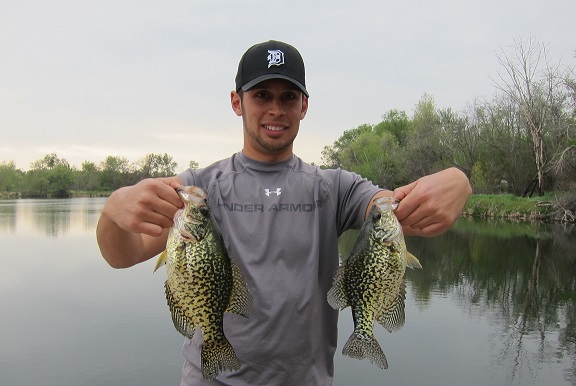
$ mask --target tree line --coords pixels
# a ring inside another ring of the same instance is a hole
[[[497,90],[492,100],[476,100],[460,113],[448,108],[437,108],[433,97],[425,94],[417,104],[411,118],[403,111],[391,110],[382,116],[382,121],[377,124],[365,124],[346,131],[331,145],[323,148],[322,161],[325,167],[352,170],[382,186],[392,188],[403,185],[420,177],[451,166],[458,167],[469,176],[475,193],[511,193],[517,195],[531,194],[535,190],[541,195],[546,191],[574,191],[576,187],[576,82],[573,69],[558,64],[552,65],[545,46],[531,39],[516,39],[513,46],[502,50],[498,55],[502,68],[494,82]]]
[[[393,188],[453,165],[464,171],[470,179],[475,193],[509,193],[517,195],[531,194],[535,189],[540,195],[547,191],[576,191],[576,82],[574,69],[558,63],[553,64],[544,45],[532,39],[517,38],[512,46],[501,50],[497,56],[502,67],[494,81],[497,91],[491,99],[477,99],[463,111],[457,112],[450,108],[438,108],[432,96],[425,94],[416,105],[411,117],[404,111],[393,109],[384,114],[380,123],[366,124],[344,131],[341,137],[322,151],[322,167],[350,169],[382,187]],[[111,191],[149,177],[174,176],[177,165],[169,154],[149,154],[133,164],[123,157],[109,156],[99,164],[86,160],[78,170],[56,154],[47,154],[44,158],[33,162],[30,170],[23,172],[15,168],[14,161],[0,162],[0,192],[20,192],[23,196],[42,197],[52,196],[65,197],[73,190],[92,191]],[[189,163],[193,169],[199,166],[194,160]]]
[[[4,161],[0,163],[0,192],[15,193],[24,197],[69,197],[72,191],[97,192],[109,192],[124,186],[132,185],[145,178],[152,178],[173,176],[178,165],[169,154],[147,154],[142,159],[132,163],[126,157],[108,156],[98,164],[88,161],[83,162],[80,169],[70,165],[68,161],[60,157],[55,153],[51,153],[30,164],[30,170],[24,172],[16,168],[14,161]],[[189,166],[195,170],[198,166],[197,162],[191,160]]]

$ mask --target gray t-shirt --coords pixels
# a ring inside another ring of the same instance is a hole
[[[249,319],[226,312],[224,316],[224,330],[242,365],[239,371],[221,373],[217,379],[226,385],[331,385],[333,376],[333,358],[337,343],[337,326],[338,312],[329,306],[326,296],[339,263],[337,238],[347,229],[361,227],[369,201],[380,189],[356,174],[341,170],[323,170],[305,163],[295,156],[284,162],[270,164],[251,160],[241,152],[201,170],[188,170],[180,175],[185,185],[196,185],[206,190],[210,208],[221,232],[230,257],[239,264],[254,300]],[[202,334],[196,333],[192,341],[185,340],[183,351],[186,361],[183,371],[182,385],[213,385],[218,383],[203,380],[200,368],[199,348]]]

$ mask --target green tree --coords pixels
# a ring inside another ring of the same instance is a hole
[[[359,136],[343,150],[340,157],[343,167],[348,170],[353,171],[370,180],[375,184],[388,188],[399,185],[401,182],[398,178],[399,160],[400,160],[397,140],[391,133],[384,131],[380,135],[374,131],[363,133]]]
[[[105,160],[101,164],[101,179],[100,181],[102,189],[107,190],[115,190],[123,186],[130,185],[133,181],[133,177],[131,174],[131,170],[129,161],[126,157],[111,156],[107,156]]]
[[[86,161],[82,162],[81,170],[77,174],[77,182],[79,190],[85,190],[92,191],[100,189],[100,179],[101,173],[100,171],[94,162]]]
[[[146,155],[140,162],[140,168],[139,170],[140,178],[150,178],[165,177],[174,175],[177,164],[172,157],[165,153],[163,154],[151,154]]]
[[[353,129],[345,131],[341,137],[331,146],[326,146],[322,152],[323,168],[342,168],[357,173],[378,185],[387,187],[398,186],[403,179],[402,162],[397,136],[405,126],[401,121],[402,114],[393,112],[386,116],[385,120],[377,125],[364,124]]]
[[[25,180],[23,190],[23,196],[32,197],[47,197],[49,193],[49,182],[48,175],[47,171],[43,170],[39,170],[31,169],[26,172],[25,176]]]
[[[384,132],[387,132],[393,135],[400,146],[405,146],[408,133],[410,125],[410,120],[405,112],[395,109],[389,111],[381,117],[383,120],[375,126],[373,130],[380,135]]]
[[[406,161],[407,174],[406,177],[409,180],[415,180],[422,176],[436,172],[445,167],[451,166],[450,159],[447,155],[447,150],[442,141],[442,131],[441,118],[436,109],[435,101],[432,96],[425,93],[416,106],[406,140],[405,152],[403,157]]]
[[[67,160],[58,157],[56,153],[51,153],[38,160],[31,163],[31,168],[25,175],[25,188],[26,195],[41,197],[47,197],[49,194],[57,197],[67,197],[74,182],[74,173]]]
[[[70,188],[74,182],[74,172],[70,167],[65,165],[59,164],[50,169],[47,174],[49,192],[56,197],[68,197]]]
[[[18,170],[15,165],[14,161],[4,161],[0,163],[0,191],[10,192],[14,192],[18,191],[21,187],[23,176],[22,171]]]
[[[30,166],[32,170],[49,170],[53,168],[58,165],[69,166],[69,162],[64,159],[58,157],[56,153],[51,153],[44,156],[44,157],[36,161],[32,162]]]
[[[332,146],[325,146],[322,152],[322,157],[323,167],[328,168],[341,168],[345,167],[341,158],[341,153],[362,134],[372,132],[374,126],[367,124],[363,124],[353,129],[345,130],[341,137],[334,142]]]

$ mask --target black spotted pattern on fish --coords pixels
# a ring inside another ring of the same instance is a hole
[[[223,312],[232,312],[247,317],[252,304],[252,299],[239,268],[228,256],[221,237],[211,216],[204,191],[195,186],[176,189],[184,202],[184,209],[175,216],[174,225],[169,234],[166,251],[160,256],[157,267],[166,262],[168,278],[165,284],[165,292],[175,328],[187,338],[192,338],[198,327],[202,335],[201,356],[201,365],[204,378],[215,379],[220,371],[240,369],[240,364],[232,347],[225,336],[223,328]]]
[[[354,331],[343,348],[343,354],[358,359],[368,359],[382,369],[389,367],[387,360],[373,333],[375,320],[391,332],[398,330],[404,325],[405,317],[404,309],[405,291],[404,275],[406,267],[421,268],[420,264],[416,258],[407,252],[401,227],[394,213],[397,203],[393,198],[386,197],[377,199],[359,234],[355,244],[349,256],[335,273],[333,285],[327,296],[329,304],[336,309],[351,307],[354,324]]]

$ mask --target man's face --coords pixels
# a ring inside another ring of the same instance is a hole
[[[291,82],[281,79],[272,79],[260,83],[244,93],[242,98],[235,92],[231,92],[231,100],[233,109],[238,116],[242,116],[244,129],[244,153],[251,158],[266,162],[281,161],[292,155],[293,142],[298,132],[300,121],[305,117],[308,106],[308,98]]]

